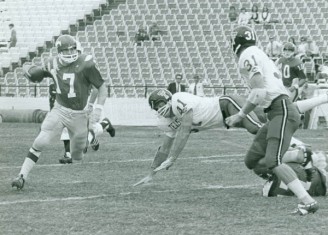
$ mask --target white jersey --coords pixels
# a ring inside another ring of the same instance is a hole
[[[288,91],[284,86],[282,80],[281,72],[272,60],[260,49],[256,46],[251,46],[244,50],[241,54],[238,63],[239,70],[241,75],[247,82],[252,78],[254,74],[259,73],[261,74],[264,81],[265,88],[267,93],[265,98],[259,106],[263,108],[269,107],[273,99],[279,96],[284,94],[289,95]]]
[[[158,127],[165,132],[166,135],[173,138],[175,135],[181,124],[181,120],[184,114],[191,110],[193,111],[192,129],[202,130],[212,128],[223,127],[224,125],[223,118],[219,102],[219,97],[201,97],[190,94],[186,92],[179,92],[172,95],[172,110],[174,114],[174,118],[166,118],[159,116],[158,119]]]

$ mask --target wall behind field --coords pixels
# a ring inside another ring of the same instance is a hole
[[[154,112],[150,108],[147,102],[147,99],[139,98],[108,98],[105,105],[104,111],[105,111],[104,115],[109,118],[114,125],[141,126],[152,126],[156,125],[156,117]],[[0,110],[10,109],[21,110],[32,109],[36,109],[49,110],[49,103],[48,98],[31,98],[9,97],[0,97]]]

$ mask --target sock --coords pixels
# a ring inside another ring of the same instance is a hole
[[[31,171],[35,164],[38,160],[41,153],[41,152],[36,150],[32,148],[31,147],[28,153],[26,158],[25,159],[20,171],[19,175],[23,175],[23,178],[26,179],[30,171]]]
[[[328,102],[327,95],[325,94],[312,98],[295,102],[298,109],[300,113],[303,113],[321,104],[327,103]]]
[[[314,202],[314,199],[310,196],[301,183],[297,177],[296,173],[287,165],[285,164],[281,164],[273,169],[273,171],[276,175],[278,177],[285,183],[292,192],[296,195],[299,200],[305,204],[309,203]]]
[[[88,142],[91,143],[91,141],[93,138],[93,136],[89,130],[88,135]]]
[[[95,135],[95,137],[97,137],[103,133],[105,129],[104,128],[103,124],[99,123],[97,123],[93,125],[93,129],[92,129]]]
[[[297,196],[299,200],[305,204],[308,204],[314,202],[315,200],[310,196],[301,183],[299,179],[296,179],[288,184],[287,183],[288,188]]]
[[[66,152],[70,152],[70,140],[63,140],[65,152],[68,153]]]
[[[71,158],[71,153],[69,152],[65,152],[65,156],[68,158]]]
[[[103,130],[106,130],[108,127],[108,122],[103,120],[100,124],[102,126]]]

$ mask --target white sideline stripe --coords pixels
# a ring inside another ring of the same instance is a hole
[[[140,159],[120,160],[103,162],[91,162],[75,163],[75,165],[80,164],[86,165],[87,164],[98,164],[123,163],[138,162],[153,161],[153,158],[149,159]],[[178,158],[182,160],[199,159],[203,159],[222,158],[227,158],[245,156],[242,154],[232,154],[230,155],[218,155],[206,156],[192,157]],[[37,164],[33,167],[37,168],[40,167],[61,167],[66,166],[63,164]],[[21,166],[3,166],[5,167],[0,167],[0,171],[2,169],[14,169],[21,168]]]
[[[200,162],[203,163],[210,163],[208,164],[215,163],[225,164],[234,163],[238,163],[243,162],[243,159],[240,159],[240,161],[236,161],[235,159],[230,159],[232,160],[224,160],[226,161],[218,160],[205,160]]]
[[[230,186],[216,185],[210,185],[205,188],[207,189],[233,189],[246,188],[250,188],[257,187],[260,185],[258,184],[254,184],[252,185],[234,185]]]
[[[138,145],[143,144],[141,145],[148,144],[154,144],[157,142],[132,142],[128,143],[124,143],[124,146],[129,145]],[[112,145],[113,144],[122,145],[122,142],[111,142],[110,144]]]
[[[58,198],[38,199],[22,200],[8,201],[4,201],[0,202],[0,206],[5,205],[19,204],[28,203],[36,203],[65,201],[78,201],[91,199],[95,199],[113,196],[115,196],[115,194],[102,194],[98,195],[89,196],[81,197],[74,197]],[[226,186],[222,185],[210,185],[202,187],[189,189],[191,190],[190,191],[206,190],[211,189],[231,189],[250,188],[257,187],[260,185],[258,184],[254,184],[252,185],[230,185]],[[169,193],[174,192],[187,191],[185,190],[156,190],[150,192],[155,193]],[[139,191],[132,192],[125,192],[119,193],[119,195],[124,196],[134,194],[138,194],[142,193]]]

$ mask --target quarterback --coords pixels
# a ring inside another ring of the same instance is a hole
[[[233,126],[245,118],[257,106],[262,108],[267,114],[268,122],[261,127],[257,133],[250,148],[246,154],[245,163],[249,169],[253,169],[257,167],[261,159],[264,159],[266,167],[270,169],[298,198],[301,202],[293,214],[305,215],[311,213],[315,213],[319,208],[318,203],[310,196],[301,183],[296,174],[291,167],[282,161],[282,158],[289,148],[292,137],[298,128],[300,123],[300,116],[298,110],[292,103],[289,98],[289,94],[282,81],[281,73],[274,63],[260,48],[256,46],[257,38],[254,30],[246,26],[238,26],[232,32],[232,44],[233,50],[238,59],[238,66],[240,74],[245,80],[251,90],[246,102],[238,113],[226,118],[226,122],[229,126]]]
[[[91,116],[91,124],[99,122],[101,113],[107,96],[107,90],[103,79],[91,55],[78,54],[76,41],[71,35],[61,35],[56,41],[55,45],[59,54],[54,57],[50,57],[45,68],[41,68],[36,66],[32,66],[25,71],[25,76],[33,82],[40,82],[46,77],[52,77],[56,87],[56,101],[53,107],[46,117],[41,126],[41,130],[33,143],[26,156],[18,176],[12,183],[12,187],[16,187],[18,189],[22,189],[29,173],[32,169],[39,158],[42,151],[56,139],[58,138],[64,127],[66,127],[70,136],[70,149],[73,160],[81,160],[83,157],[83,151],[86,146],[88,130],[88,117],[87,110],[84,109],[87,105],[90,87],[93,86],[98,89],[97,102]]]

